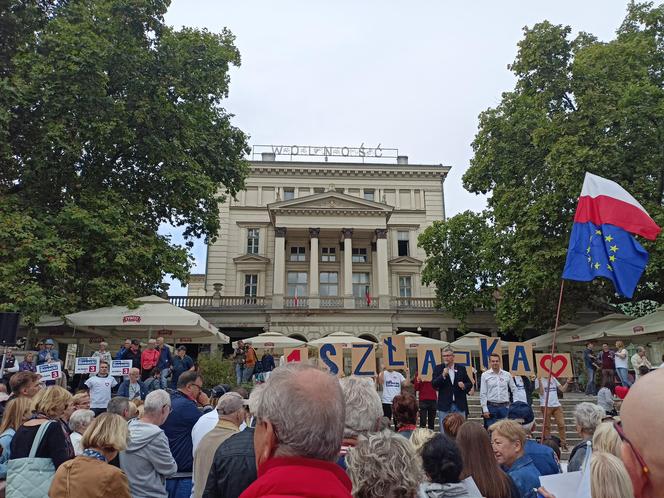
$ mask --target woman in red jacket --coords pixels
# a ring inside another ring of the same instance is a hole
[[[144,382],[151,374],[152,369],[156,367],[159,361],[160,351],[156,347],[156,339],[149,339],[147,347],[141,354],[141,378]]]

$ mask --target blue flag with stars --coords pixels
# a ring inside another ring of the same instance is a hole
[[[571,234],[566,262],[562,277],[566,279],[580,281],[591,281],[598,277],[603,277],[612,281],[618,294],[628,298],[632,297],[641,276],[648,262],[648,253],[631,234],[621,228],[610,224],[596,225],[591,222],[583,223],[575,222]]]

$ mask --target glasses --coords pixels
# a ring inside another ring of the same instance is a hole
[[[194,383],[190,384],[191,387],[195,387],[194,386],[200,391],[202,391],[202,387],[204,386]]]
[[[643,472],[647,477],[650,472],[649,468],[645,461],[631,441],[627,437],[624,432],[621,421],[614,421],[613,425],[617,432],[620,438],[623,442],[628,444],[637,460],[641,466]]]

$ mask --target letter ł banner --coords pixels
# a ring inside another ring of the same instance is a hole
[[[286,363],[297,362],[305,362],[308,358],[308,348],[304,346],[296,348],[284,348],[284,355]]]
[[[456,350],[454,354],[454,363],[457,365],[467,367],[471,366],[472,362],[472,355],[471,351],[466,351]]]
[[[479,344],[481,365],[485,370],[489,368],[489,358],[492,353],[496,353],[501,356],[501,341],[499,337],[490,337],[486,338],[482,337],[479,340]]]
[[[535,353],[535,359],[537,367],[537,376],[541,378],[549,376],[549,372],[556,378],[565,378],[572,377],[573,373],[571,357],[570,353],[555,353],[553,356],[549,353]]]
[[[524,343],[510,343],[508,346],[508,351],[509,371],[511,375],[530,376],[534,374],[533,355],[533,348],[531,344],[523,342]]]
[[[59,379],[61,376],[61,366],[59,361],[54,361],[54,362],[37,365],[36,369],[38,374],[41,375],[41,381],[44,382]]]
[[[417,348],[418,374],[419,379],[423,381],[431,381],[434,368],[441,363],[441,351],[439,347],[435,347],[423,345],[419,345]]]
[[[100,358],[98,357],[76,357],[75,362],[75,374],[97,374],[99,370]]]
[[[343,376],[343,347],[339,344],[325,344],[320,346],[319,351],[319,355],[320,359],[333,375],[339,376]]]
[[[352,363],[352,374],[360,376],[374,376],[376,373],[376,362],[374,346],[373,344],[353,344],[351,356]]]
[[[133,365],[132,360],[112,360],[111,364],[110,373],[111,376],[128,376],[129,372]]]
[[[407,353],[405,341],[405,336],[391,335],[393,336],[384,337],[382,341],[383,364],[387,368],[402,369],[406,369],[406,361]]]

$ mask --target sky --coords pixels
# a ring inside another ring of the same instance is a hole
[[[223,105],[233,115],[232,122],[250,136],[249,144],[315,145],[365,147],[378,146],[396,148],[414,164],[444,164],[452,167],[445,183],[446,212],[449,217],[466,210],[481,211],[486,199],[463,190],[462,177],[472,157],[472,141],[477,131],[479,113],[499,104],[502,92],[512,90],[516,81],[506,66],[513,62],[524,28],[544,20],[570,26],[574,35],[580,31],[590,32],[605,42],[612,39],[625,14],[627,2],[618,0],[520,0],[454,2],[446,0],[427,1],[365,0],[306,1],[302,0],[173,0],[165,20],[170,26],[204,28],[216,33],[227,27],[235,36],[242,60],[241,67],[231,69],[230,95]],[[204,273],[206,246],[200,241],[194,247],[195,264],[192,273]],[[171,282],[170,295],[183,295],[187,292],[177,281]],[[174,242],[182,242],[178,232],[164,226],[161,232],[172,234]]]

